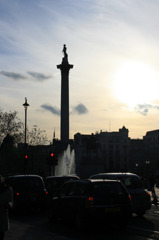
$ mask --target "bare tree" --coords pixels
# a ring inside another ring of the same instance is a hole
[[[25,137],[24,129],[24,125],[20,120],[17,115],[18,113],[17,111],[9,112],[3,112],[3,111],[0,107],[0,145],[1,145],[3,141],[7,136],[11,136],[14,142],[14,144],[23,143],[24,143],[24,135]],[[34,125],[32,129],[29,132],[29,129],[27,129],[27,143],[30,145],[44,145],[48,143],[47,135],[45,131],[46,130],[42,130],[36,125]]]
[[[32,131],[28,131],[28,144],[31,145],[46,145],[44,144],[48,143],[47,135],[45,130],[41,130],[37,125],[34,125],[32,129],[30,130]]]
[[[17,115],[17,111],[9,112],[10,113],[4,112],[0,107],[0,145],[3,142],[4,138],[8,135],[12,136],[13,140],[14,138],[14,143],[18,143],[18,142],[22,141],[23,137],[23,132],[24,126],[22,122],[20,120]]]

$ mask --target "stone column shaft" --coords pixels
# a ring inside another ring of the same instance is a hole
[[[64,57],[62,63],[63,64],[57,65],[57,68],[61,70],[61,141],[64,143],[68,143],[69,139],[69,70],[74,67],[68,63]]]

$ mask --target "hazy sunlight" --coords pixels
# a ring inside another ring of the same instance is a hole
[[[131,61],[124,64],[123,65],[114,75],[113,88],[114,93],[119,100],[133,107],[135,105],[141,103],[146,103],[150,101],[155,100],[158,96],[159,91],[158,76],[157,72],[154,69],[147,65],[140,62],[135,62]]]

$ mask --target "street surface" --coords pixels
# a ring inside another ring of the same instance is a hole
[[[60,239],[65,240],[106,240],[104,239],[111,240],[148,240],[159,239],[159,206],[152,205],[152,207],[144,216],[140,218],[134,214],[128,226],[124,230],[120,230],[115,227],[107,226],[103,224],[103,226],[93,226],[88,229],[84,231],[80,232],[73,228],[73,224],[69,222],[65,223],[49,223],[46,212],[41,213],[33,211],[28,213],[20,213],[16,215],[10,215],[10,229],[7,233],[6,231],[5,240],[53,240],[51,239],[58,240]]]

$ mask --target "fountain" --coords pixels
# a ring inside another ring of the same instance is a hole
[[[62,175],[71,175],[75,174],[75,159],[74,150],[71,151],[71,148],[69,144],[67,148],[59,157],[58,160],[58,164],[55,168],[55,176]]]

